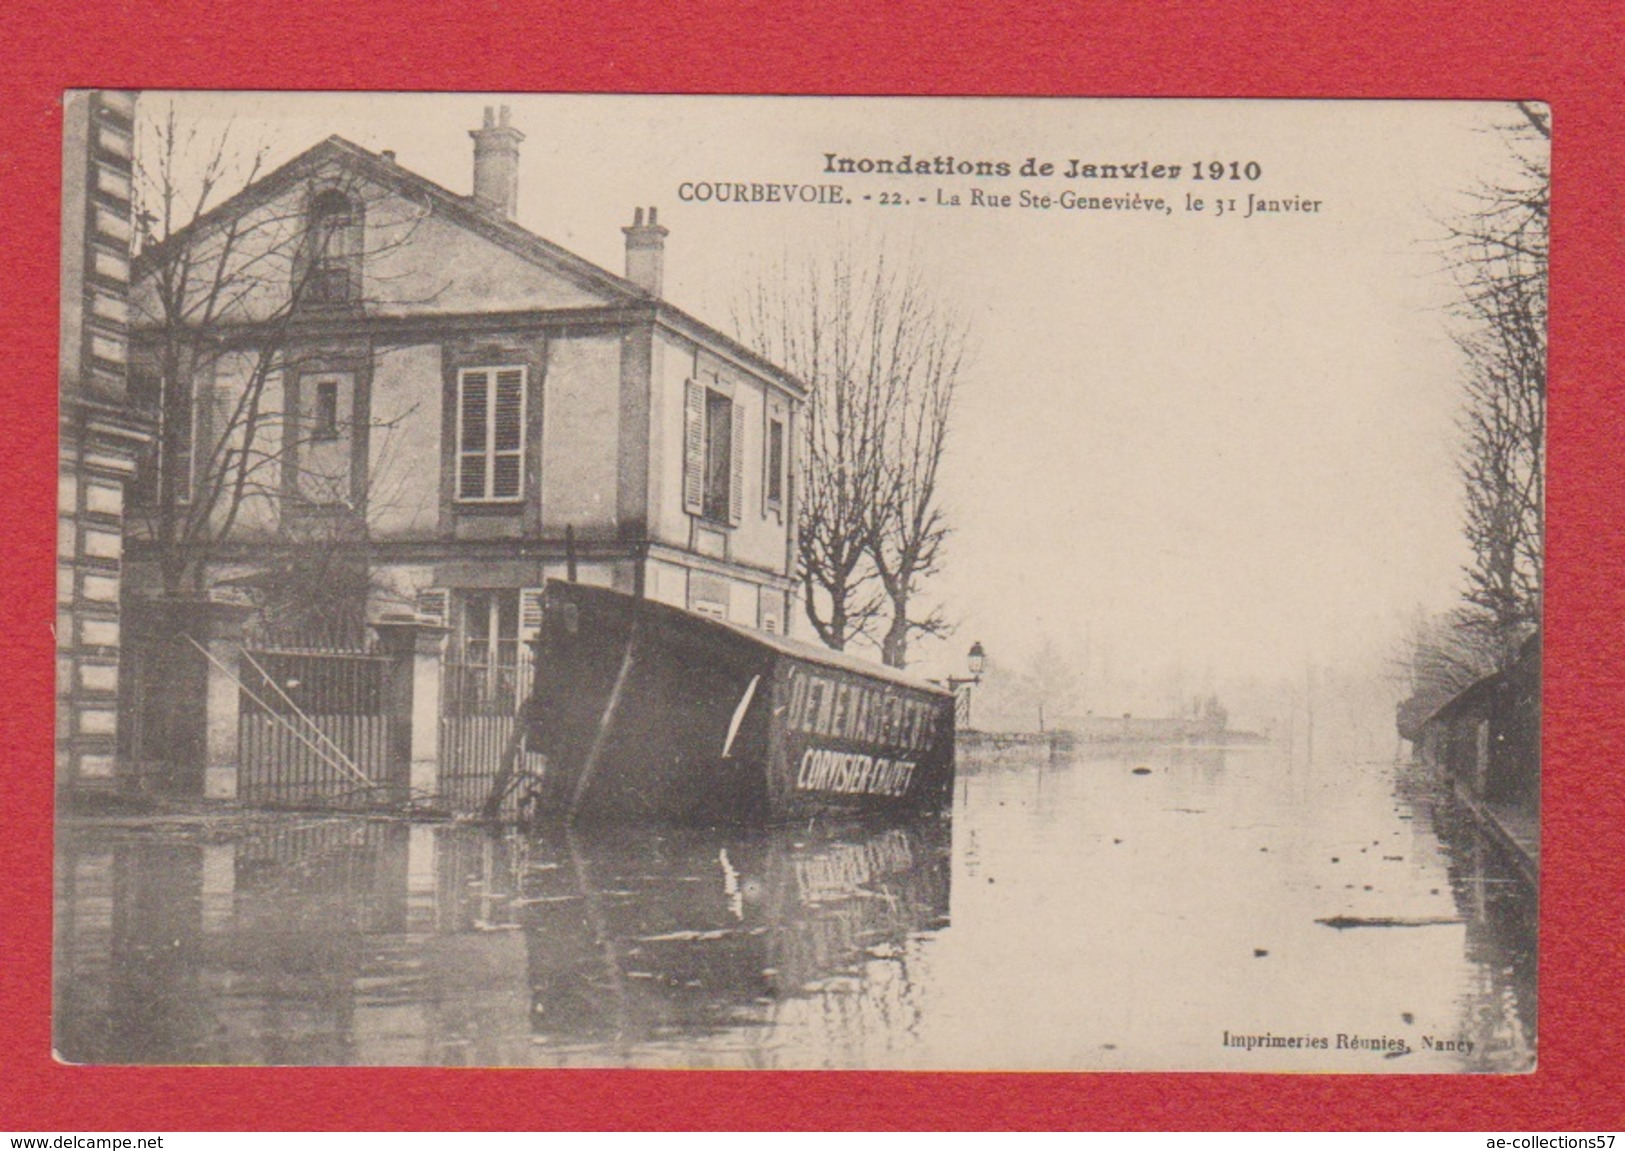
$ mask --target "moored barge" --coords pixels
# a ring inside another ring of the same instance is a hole
[[[586,820],[663,820],[722,823],[785,823],[829,815],[908,814],[943,810],[951,800],[954,768],[954,702],[951,692],[906,673],[785,637],[763,633],[608,589],[554,581],[546,587],[533,695],[526,713],[528,747],[547,756],[542,796],[545,813]]]

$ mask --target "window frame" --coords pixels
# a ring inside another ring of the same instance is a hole
[[[737,389],[716,376],[706,379],[690,378],[684,382],[683,418],[682,499],[684,512],[698,522],[725,532],[739,528],[746,520],[747,446],[751,438],[747,423],[748,408]],[[717,459],[718,444],[726,441],[727,458]]]
[[[702,518],[713,523],[732,526],[730,510],[734,500],[733,488],[736,446],[733,442],[735,427],[735,398],[713,388],[705,388],[702,480]],[[724,458],[718,459],[720,443],[727,450]]]
[[[764,449],[764,463],[766,474],[764,485],[764,503],[768,513],[780,513],[784,507],[786,449],[788,437],[786,421],[779,415],[769,410]]]
[[[341,309],[358,305],[362,294],[361,273],[364,209],[353,194],[339,187],[327,187],[313,191],[305,209],[305,229],[301,257],[296,267],[297,306],[302,310]],[[344,206],[343,213],[334,209],[341,200]]]
[[[455,504],[478,506],[511,506],[523,503],[528,475],[526,466],[529,449],[529,365],[522,363],[462,366],[456,369],[454,438],[453,442],[452,497]],[[516,449],[496,449],[496,432],[498,381],[501,374],[517,372],[519,376],[518,445]],[[487,377],[487,396],[483,447],[476,451],[465,448],[466,382],[473,374]],[[514,457],[519,462],[515,491],[510,495],[496,495],[496,464],[499,457]],[[483,482],[481,495],[465,495],[464,473],[465,461],[473,457],[482,460]]]
[[[337,375],[315,377],[312,397],[310,438],[314,441],[326,442],[341,439],[339,415],[339,389],[340,381]]]

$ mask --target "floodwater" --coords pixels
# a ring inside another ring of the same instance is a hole
[[[1137,749],[962,764],[953,818],[906,826],[713,831],[649,828],[518,835],[465,826],[302,814],[66,820],[57,839],[56,1044],[61,1059],[84,1063],[1202,1070],[1402,1072],[1520,1072],[1534,1067],[1535,938],[1532,898],[1497,852],[1415,769],[1391,764],[1290,760],[1275,749]],[[1327,926],[1321,919],[1386,920],[1392,925]]]

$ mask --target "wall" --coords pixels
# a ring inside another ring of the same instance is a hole
[[[561,336],[548,341],[542,415],[541,494],[543,534],[558,538],[571,525],[580,538],[614,536],[616,525],[621,348],[618,332]]]
[[[744,410],[745,450],[743,514],[739,525],[728,530],[728,561],[781,575],[786,571],[789,507],[773,513],[764,508],[764,457],[767,384],[668,332],[660,332],[655,340],[651,406],[651,447],[650,470],[651,536],[660,542],[679,548],[689,548],[692,517],[683,510],[682,483],[684,460],[683,404],[686,381],[718,382]]]
[[[330,162],[312,177],[313,184],[325,181],[344,190],[362,206],[365,224],[362,234],[363,297],[371,314],[394,316],[596,306],[607,298],[449,219],[443,211],[409,201],[388,188],[347,174],[344,166]],[[286,310],[303,233],[307,183],[303,183],[245,213],[223,274],[244,291],[231,320],[262,320]],[[205,268],[195,281],[198,293],[207,291],[223,253],[219,230],[201,233],[191,246]],[[159,312],[149,284],[138,284],[133,295],[138,315],[155,320]]]
[[[127,411],[127,285],[130,255],[133,94],[76,92],[65,96],[62,207],[58,540],[57,544],[56,683],[57,782],[60,787],[105,786],[114,782],[122,618],[120,597],[123,572],[125,486],[148,435],[147,424]]]
[[[439,344],[422,344],[380,350],[374,353],[370,402],[372,424],[368,447],[369,495],[369,526],[378,537],[393,539],[432,539],[438,534],[441,487],[440,461],[442,448],[442,358]]]
[[[233,538],[265,537],[278,529],[282,477],[281,456],[284,439],[283,423],[287,407],[281,374],[273,373],[265,378],[260,397],[261,411],[267,414],[254,428],[254,449],[269,456],[255,471],[255,483],[263,495],[246,499],[238,512]],[[253,378],[260,359],[256,354],[227,352],[200,369],[194,381],[194,394],[200,407],[194,429],[194,452],[200,461],[233,421],[233,414]],[[239,419],[232,435],[233,446],[241,448],[246,436],[245,421]],[[228,500],[222,500],[215,510],[217,523],[230,511]]]
[[[425,217],[393,196],[375,209],[379,222],[368,244],[378,254],[368,263],[367,298],[376,303],[368,310],[380,315],[401,315],[590,307],[605,303],[608,297],[583,287],[438,214]]]

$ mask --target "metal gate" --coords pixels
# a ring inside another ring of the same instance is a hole
[[[520,645],[512,663],[463,662],[449,659],[443,666],[440,748],[440,796],[453,812],[479,813],[515,737],[519,709],[530,693],[533,675],[533,658],[529,645]]]
[[[239,727],[240,762],[239,796],[244,802],[275,805],[374,806],[402,799],[400,781],[389,778],[392,726],[384,711],[387,658],[370,652],[244,648],[240,669],[241,693]]]

